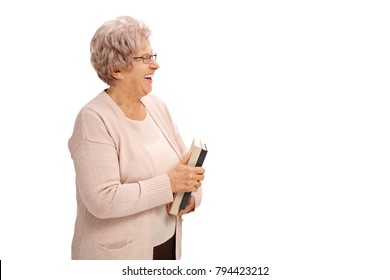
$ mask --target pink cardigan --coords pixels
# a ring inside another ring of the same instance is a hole
[[[72,259],[153,259],[153,232],[155,221],[155,207],[167,204],[173,201],[169,178],[167,174],[156,174],[151,158],[144,148],[137,134],[133,130],[124,114],[112,99],[103,91],[86,105],[81,110],[76,119],[73,133],[68,144],[75,168],[77,196],[77,215],[72,246]],[[179,159],[187,149],[171,118],[168,110],[164,103],[157,97],[150,95],[141,99],[144,105],[161,130],[176,153]],[[176,237],[176,258],[180,259],[181,253],[182,219],[177,218]],[[201,189],[194,194],[197,208],[201,201]]]

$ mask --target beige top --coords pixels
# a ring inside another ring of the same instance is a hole
[[[141,121],[138,121],[129,119],[130,124],[139,135],[140,139],[151,158],[155,167],[157,174],[162,174],[167,173],[174,169],[179,162],[179,160],[176,154],[148,112],[145,119]],[[173,236],[175,231],[176,221],[175,217],[167,214],[166,205],[161,205],[156,208],[156,219],[154,237],[154,246],[157,246],[165,242]]]

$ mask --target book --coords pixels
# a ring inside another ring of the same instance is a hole
[[[202,166],[208,151],[207,146],[198,139],[194,138],[190,149],[191,153],[187,166],[194,167],[198,167]],[[170,210],[170,214],[174,215],[178,215],[179,210],[184,210],[186,206],[191,195],[191,192],[179,192],[175,194],[174,200],[172,206]]]

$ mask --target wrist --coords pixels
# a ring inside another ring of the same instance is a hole
[[[172,193],[176,193],[177,192],[176,189],[174,182],[174,178],[173,180],[174,175],[172,173],[174,172],[171,172],[167,174],[169,178],[169,181]]]

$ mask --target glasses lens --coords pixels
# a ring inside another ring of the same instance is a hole
[[[149,54],[145,54],[143,57],[143,62],[145,63],[149,63],[151,58],[151,55]]]
[[[150,62],[152,58],[156,61],[157,57],[157,54],[155,53],[153,54],[146,54],[142,57],[135,57],[135,59],[142,59],[143,63],[146,63],[144,64],[150,63]]]

